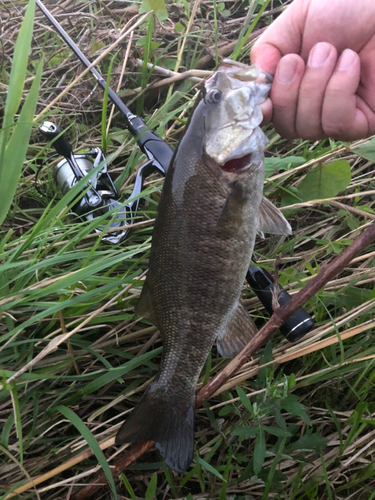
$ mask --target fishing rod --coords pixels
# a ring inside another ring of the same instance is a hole
[[[125,239],[134,220],[139,204],[139,197],[135,200],[123,204],[118,201],[119,195],[108,174],[104,156],[100,148],[95,148],[87,153],[81,154],[74,154],[71,145],[65,140],[60,129],[54,124],[50,122],[44,122],[40,130],[48,140],[52,140],[57,153],[64,157],[54,169],[55,178],[64,194],[93,169],[101,164],[102,167],[91,182],[82,199],[73,206],[72,212],[84,219],[90,220],[96,215],[100,215],[115,208],[117,209],[116,221],[110,223],[109,227],[114,231],[102,238],[112,243],[118,243]],[[149,161],[138,170],[134,187],[129,200],[132,200],[141,193],[144,179],[156,170],[165,175],[172,160],[173,150],[164,140],[149,128],[141,118],[131,112],[111,87],[107,88],[109,98],[125,118],[125,126],[136,140],[142,152],[148,157]],[[246,276],[248,282],[269,314],[273,315],[273,304],[274,298],[280,306],[290,301],[291,297],[281,285],[275,287],[274,280],[267,271],[256,265],[253,257]],[[295,342],[308,333],[314,327],[314,322],[305,309],[301,308],[280,327],[281,332],[290,342]],[[54,17],[40,0],[36,0],[36,4],[78,58],[90,71],[102,88],[106,90],[106,81],[95,68],[91,68],[90,62]],[[96,232],[101,232],[102,228],[98,228]]]
[[[164,170],[166,172],[171,161],[173,150],[164,140],[150,129],[140,117],[133,114],[127,107],[119,97],[114,90],[108,87],[108,96],[112,102],[123,115],[126,121],[125,126],[136,139],[139,147],[148,158],[154,162],[156,168]],[[91,64],[90,62],[54,17],[40,0],[36,0],[36,4],[51,23],[59,34],[83,64],[88,68]],[[90,68],[90,72],[95,78],[104,91],[106,88],[106,81],[95,68]]]

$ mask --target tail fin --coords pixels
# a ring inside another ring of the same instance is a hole
[[[187,470],[191,463],[193,457],[194,441],[194,404],[185,411],[179,411],[177,405],[173,405],[169,402],[165,402],[156,389],[154,389],[152,384],[148,389],[137,406],[121,427],[116,436],[116,444],[119,445],[128,442],[136,442],[146,440],[155,441],[156,447],[164,458],[167,465],[177,472],[183,472]]]

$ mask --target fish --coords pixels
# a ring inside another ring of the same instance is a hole
[[[218,352],[225,358],[232,358],[257,334],[257,328],[242,304],[240,297],[257,233],[291,234],[291,227],[279,210],[263,196],[264,172],[264,149],[268,141],[260,126],[263,117],[259,106],[269,94],[273,78],[256,66],[251,66],[225,59],[218,69],[205,83],[167,173],[158,206],[153,232],[148,272],[134,313],[153,323],[160,330],[163,342],[163,349],[159,372],[133,411],[120,428],[116,437],[116,445],[146,440],[154,441],[167,465],[177,472],[187,471],[193,459],[194,449],[194,415],[197,380],[216,339]]]

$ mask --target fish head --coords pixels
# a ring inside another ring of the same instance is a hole
[[[250,166],[252,153],[263,150],[268,141],[266,137],[259,127],[263,117],[259,106],[268,96],[272,82],[272,77],[255,65],[250,66],[229,60],[224,60],[222,64],[212,77],[207,80],[203,91],[203,99],[205,108],[204,119],[204,127],[205,133],[203,149],[205,154],[225,171],[233,172],[242,171]]]

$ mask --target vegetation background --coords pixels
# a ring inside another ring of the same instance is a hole
[[[76,151],[101,146],[108,158],[109,170],[123,201],[129,197],[137,170],[145,159],[124,127],[124,117],[113,111],[103,92],[73,54],[34,5],[22,0],[2,0],[0,14],[1,46],[0,91],[2,127],[0,134],[0,221],[2,225],[0,247],[0,499],[69,499],[103,469],[108,477],[120,451],[113,446],[115,433],[157,371],[162,346],[158,331],[145,321],[133,319],[133,308],[147,269],[153,222],[163,180],[157,174],[147,179],[142,193],[143,205],[130,236],[120,245],[107,245],[94,230],[99,221],[81,222],[69,214],[76,191],[61,198],[52,175],[51,146],[38,134],[38,126],[47,119],[61,126]],[[195,460],[186,474],[175,474],[166,467],[155,450],[149,451],[101,490],[95,498],[280,499],[343,499],[370,500],[375,498],[374,281],[375,244],[359,256],[305,306],[315,319],[315,329],[294,346],[278,334],[197,412]],[[248,63],[251,41],[290,3],[279,0],[187,1],[166,4],[161,0],[126,2],[118,0],[45,0],[46,5],[91,61],[104,54],[97,67],[132,110],[142,116],[173,148],[178,143],[203,77],[215,67],[221,55]],[[328,141],[283,140],[268,126],[265,194],[281,207],[294,228],[292,237],[258,239],[254,253],[260,264],[273,273],[277,263],[279,281],[293,295],[357,237],[375,218],[374,139],[353,144]],[[260,327],[268,317],[251,289],[244,284],[243,296],[247,309]],[[200,378],[199,387],[228,363],[213,348]],[[58,346],[60,334],[75,332]],[[130,35],[115,43],[127,29]]]

